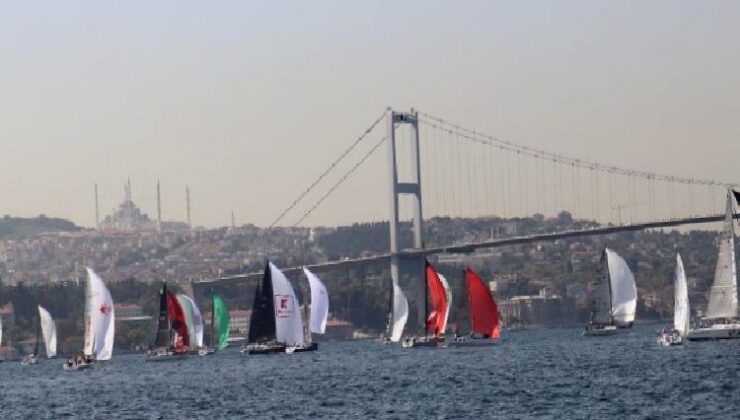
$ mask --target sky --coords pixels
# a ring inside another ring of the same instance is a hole
[[[205,226],[228,225],[232,210],[238,222],[266,226],[387,108],[417,109],[502,138],[583,159],[656,172],[740,182],[740,45],[740,3],[731,1],[505,1],[311,1],[71,1],[1,1],[0,10],[0,213],[28,217],[40,214],[67,218],[87,227],[95,224],[93,185],[98,183],[101,213],[106,214],[122,200],[125,180],[131,178],[134,200],[150,215],[156,214],[155,184],[161,182],[164,219],[185,220],[185,186],[191,188],[193,224]],[[380,151],[305,220],[304,225],[330,225],[388,219],[386,152]],[[290,225],[331,186],[332,177],[281,223]]]

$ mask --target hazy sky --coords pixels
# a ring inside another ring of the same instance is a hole
[[[2,1],[0,7],[0,213],[23,216],[44,214],[68,218],[82,225],[94,225],[93,183],[97,181],[104,215],[122,199],[125,178],[132,179],[134,200],[148,213],[155,214],[155,181],[162,180],[164,218],[185,219],[184,186],[192,188],[194,224],[210,226],[228,224],[232,208],[239,223],[267,224],[389,105],[401,109],[413,107],[517,142],[583,158],[637,169],[740,181],[740,2],[616,1],[537,2],[261,1],[67,1]],[[387,183],[384,150],[310,217],[307,224],[333,224],[387,218]]]

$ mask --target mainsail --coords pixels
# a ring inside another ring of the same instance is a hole
[[[632,324],[635,318],[637,296],[636,291],[635,279],[625,260],[615,252],[607,248],[605,250],[607,259],[608,271],[611,290],[611,306],[613,323],[619,326],[627,326]]]
[[[160,292],[160,300],[158,320],[157,330],[154,342],[151,348],[168,348],[170,345],[170,321],[169,316],[167,294],[168,294],[166,282]]]
[[[478,334],[495,339],[500,338],[500,319],[496,303],[482,279],[474,272],[470,268],[466,268],[465,275],[469,294],[471,317],[472,331]]]
[[[738,316],[738,304],[736,266],[735,258],[734,241],[733,211],[731,194],[728,190],[727,199],[726,212],[723,231],[719,235],[719,251],[714,280],[710,293],[706,314],[706,318],[734,318]]]
[[[688,333],[690,325],[690,314],[687,285],[687,280],[684,268],[680,254],[677,254],[677,263],[676,267],[674,291],[675,292],[674,309],[674,329],[678,331],[683,336]]]
[[[47,358],[51,358],[57,355],[57,337],[55,324],[51,316],[47,310],[39,305],[38,308],[40,320],[40,325],[45,346]]]
[[[304,344],[304,333],[301,313],[294,290],[286,276],[272,263],[268,263],[271,272],[272,288],[274,299],[275,332],[277,342],[290,345],[299,344]]]
[[[227,308],[220,296],[214,294],[212,297],[212,303],[213,307],[212,312],[212,323],[214,323],[212,333],[212,345],[220,350],[226,348],[228,342],[230,323],[229,313]]]
[[[313,333],[321,334],[325,333],[326,324],[328,316],[329,304],[327,289],[318,277],[306,268],[304,266],[303,270],[309,282],[311,293],[310,331]]]
[[[85,337],[84,354],[91,357],[96,360],[109,360],[112,355],[115,326],[114,304],[110,293],[103,282],[92,269],[87,268],[88,280],[86,288],[85,325]]]
[[[398,342],[402,336],[405,325],[407,321],[409,308],[407,299],[404,293],[400,287],[393,282],[393,302],[392,319],[390,340],[393,342]]]
[[[448,308],[446,295],[444,287],[435,268],[426,260],[425,265],[426,281],[431,307],[426,320],[426,332],[431,332],[434,336],[438,336],[444,333],[445,314]]]
[[[590,321],[593,324],[612,324],[612,308],[611,287],[609,279],[609,273],[606,250],[602,255],[593,293]]]
[[[257,287],[251,313],[250,320],[248,338],[248,343],[256,343],[274,341],[276,337],[275,308],[274,305],[270,264],[266,265],[261,286]]]

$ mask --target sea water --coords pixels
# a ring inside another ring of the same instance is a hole
[[[42,361],[36,366],[22,366],[16,362],[0,363],[0,419],[84,418],[88,419],[293,418],[417,418],[594,419],[693,418],[731,419],[740,417],[740,395],[739,388],[740,340],[719,342],[691,342],[681,347],[663,348],[656,344],[655,326],[643,326],[613,337],[582,337],[579,329],[570,329],[505,333],[499,345],[490,348],[410,349],[368,341],[322,343],[318,352],[246,356],[231,348],[210,357],[192,356],[176,362],[144,363],[144,355],[119,355],[89,371],[65,372],[60,359]]]

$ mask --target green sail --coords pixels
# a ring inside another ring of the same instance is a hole
[[[220,296],[214,294],[213,297],[214,312],[216,335],[217,339],[215,343],[216,348],[223,349],[227,346],[228,342],[230,324],[229,313],[227,308]]]

